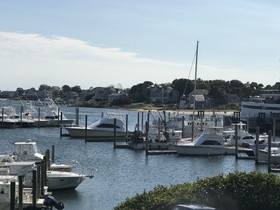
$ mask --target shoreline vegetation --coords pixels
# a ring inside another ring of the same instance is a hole
[[[176,204],[199,204],[214,207],[218,210],[267,210],[265,209],[274,210],[279,209],[280,205],[280,195],[279,191],[280,183],[280,177],[274,174],[258,172],[233,172],[235,173],[223,174],[203,179],[199,179],[193,183],[185,183],[174,185],[167,187],[159,185],[150,191],[145,191],[141,194],[138,194],[133,197],[127,199],[114,208],[114,210],[132,210],[136,209],[155,210],[171,210]]]
[[[128,110],[142,112],[149,112],[147,111],[156,112],[160,112],[164,111],[169,112],[176,112],[182,114],[188,114],[192,115],[194,111],[195,116],[199,111],[204,111],[204,114],[209,115],[219,114],[220,115],[233,115],[234,112],[241,112],[235,107],[228,107],[218,108],[208,109],[210,108],[204,109],[196,109],[195,111],[192,109],[178,109],[178,106],[175,104],[157,104],[143,103],[145,102],[139,103],[133,103],[126,105],[111,106],[107,103],[87,102],[78,102],[73,104],[70,106],[77,107],[83,107],[100,108],[117,109],[124,110]]]

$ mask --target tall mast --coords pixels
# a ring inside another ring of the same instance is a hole
[[[197,83],[196,85],[197,81],[197,71],[198,55],[198,51],[199,41],[197,41],[196,49],[195,64],[195,77],[194,84],[193,99],[194,97],[193,105],[193,109],[192,124],[192,141],[194,138],[194,120],[196,105],[196,93]]]

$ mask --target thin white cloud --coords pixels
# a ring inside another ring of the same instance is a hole
[[[3,76],[4,72],[14,72],[14,74],[5,76],[10,80],[5,82],[0,88],[7,88],[3,85],[17,87],[23,86],[27,88],[32,86],[36,88],[41,84],[59,85],[68,84],[80,85],[85,88],[96,85],[106,85],[122,83],[126,87],[148,80],[151,81],[155,80],[159,81],[163,80],[170,83],[173,79],[177,78],[178,72],[184,70],[184,64],[179,64],[139,57],[136,53],[126,52],[119,48],[104,48],[93,46],[92,44],[72,38],[57,36],[46,37],[38,34],[30,34],[6,32],[0,32],[0,71]]]
[[[176,63],[140,57],[137,53],[126,52],[119,48],[113,48],[97,47],[90,43],[76,39],[59,36],[54,36],[48,37],[37,34],[29,34],[9,32],[0,32],[0,74],[5,75],[5,79],[1,83],[0,90],[14,90],[18,87],[27,88],[37,88],[42,84],[47,84],[53,86],[62,86],[66,84],[72,86],[79,85],[84,89],[97,86],[107,86],[113,84],[120,84],[124,87],[130,87],[136,84],[146,81],[150,81],[154,83],[167,83],[179,78],[188,78],[191,64],[186,62],[185,64],[180,63]],[[235,75],[243,76],[240,80],[245,79],[243,74],[239,69],[208,66],[204,64],[199,67],[198,77],[204,80],[224,79],[225,80],[238,79]],[[188,79],[194,79],[193,75]]]

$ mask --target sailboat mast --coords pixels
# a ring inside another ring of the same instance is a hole
[[[194,138],[194,120],[196,105],[196,97],[197,81],[197,71],[198,55],[198,51],[199,41],[197,41],[196,49],[195,64],[195,77],[194,84],[193,99],[193,109],[192,124],[192,141]]]
[[[197,82],[197,71],[198,57],[198,51],[199,41],[197,41],[196,52],[195,68],[195,73],[194,88],[194,104],[193,111],[195,111],[196,103],[195,97],[196,97]]]

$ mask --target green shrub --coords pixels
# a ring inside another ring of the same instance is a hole
[[[140,194],[139,194],[132,198],[128,198],[127,200],[115,207],[115,210],[169,210],[177,204],[203,204],[209,206],[214,207],[218,210],[273,210],[280,209],[280,179],[277,175],[257,172],[252,172],[248,173],[242,172],[237,172],[226,175],[222,174],[211,178],[207,178],[203,180],[197,180],[194,184],[186,183],[177,185],[173,185],[169,187],[157,186],[154,190]]]

